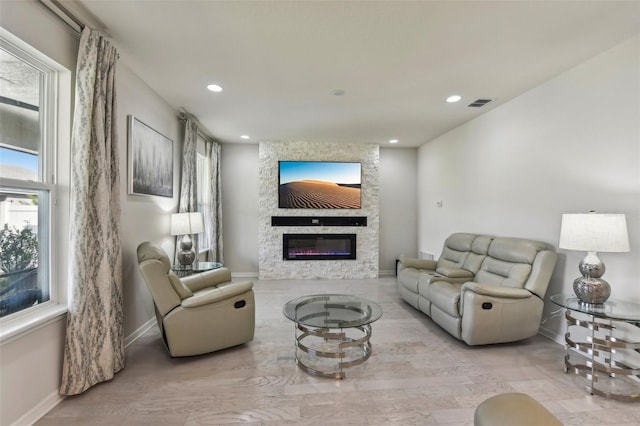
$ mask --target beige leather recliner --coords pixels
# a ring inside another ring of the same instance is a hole
[[[231,274],[228,268],[221,268],[180,278],[172,272],[169,257],[163,249],[149,242],[144,242],[137,247],[137,255],[140,270],[153,299],[157,321],[164,341],[171,356],[176,357],[198,355],[242,344],[252,340],[254,336],[255,320],[255,304],[252,281],[232,282]]]
[[[427,315],[449,333],[470,345],[479,345],[517,341],[531,337],[537,333],[542,315],[544,297],[558,256],[541,242],[526,239],[498,237],[457,232],[446,239],[440,260],[422,260],[407,258],[400,259],[397,280],[400,295],[407,302]]]

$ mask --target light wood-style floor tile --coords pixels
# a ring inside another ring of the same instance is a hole
[[[584,390],[584,379],[572,374],[563,374],[564,347],[540,336],[521,342],[483,347],[470,347],[450,336],[427,317],[402,301],[397,292],[395,279],[386,278],[377,280],[309,281],[287,280],[255,281],[256,313],[255,340],[247,344],[198,357],[169,358],[156,327],[127,348],[127,367],[109,382],[98,385],[79,396],[67,398],[36,424],[43,426],[71,425],[114,426],[134,425],[183,426],[208,425],[363,425],[372,426],[403,425],[472,425],[475,407],[488,397],[505,392],[524,392],[535,398],[567,425],[640,425],[640,404],[622,403],[588,395]],[[342,293],[358,295],[378,302],[383,308],[383,317],[373,325],[373,354],[367,362],[348,371],[346,380],[338,380],[313,377],[296,367],[294,355],[294,325],[282,315],[282,306],[290,299],[316,293]]]

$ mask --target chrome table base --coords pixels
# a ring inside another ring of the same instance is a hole
[[[345,369],[361,364],[371,356],[371,345],[369,341],[371,334],[371,326],[367,325],[338,329],[309,327],[296,323],[296,365],[309,374],[316,376],[339,379],[345,378],[346,374]],[[355,338],[348,335],[357,331],[361,335]]]
[[[592,394],[612,399],[630,402],[640,402],[640,368],[630,366],[620,361],[613,359],[614,354],[623,350],[631,350],[640,353],[640,343],[629,342],[613,336],[613,332],[616,328],[611,320],[604,320],[598,321],[592,315],[591,320],[577,319],[571,315],[571,311],[567,309],[565,315],[567,322],[567,331],[565,335],[566,351],[564,362],[565,373],[572,371],[588,380],[586,390]],[[612,380],[617,377],[617,381],[626,379],[629,386],[627,392],[603,390],[600,383],[606,378]],[[586,342],[577,342],[571,339],[569,328],[572,326],[582,327],[592,332],[586,338]],[[577,363],[571,361],[572,351],[581,356]],[[635,326],[640,327],[640,323],[626,322]],[[600,331],[604,336],[595,335]]]

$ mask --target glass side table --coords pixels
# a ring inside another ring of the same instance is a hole
[[[173,265],[171,269],[180,277],[190,276],[191,274],[203,272],[215,269],[221,268],[223,264],[216,262],[194,262],[193,264],[185,266],[181,265]]]
[[[567,323],[567,330],[565,336],[565,344],[566,352],[564,362],[565,373],[572,371],[588,380],[586,388],[591,394],[613,399],[632,402],[640,402],[640,367],[627,364],[631,361],[640,359],[640,339],[631,336],[633,331],[637,331],[635,327],[640,328],[640,304],[609,299],[605,304],[585,304],[573,295],[557,294],[550,297],[553,303],[566,309],[565,316]],[[581,341],[571,336],[572,331],[575,331]],[[587,319],[577,318],[583,313]],[[616,330],[619,337],[614,336]],[[629,341],[632,337],[636,341]]]

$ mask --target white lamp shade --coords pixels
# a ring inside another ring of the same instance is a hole
[[[185,235],[198,234],[204,231],[202,214],[198,212],[188,212],[186,213],[177,213],[171,215],[171,235]]]
[[[592,252],[627,252],[630,250],[626,223],[626,218],[624,214],[604,214],[588,213],[586,214],[563,214],[560,235],[559,248]]]

